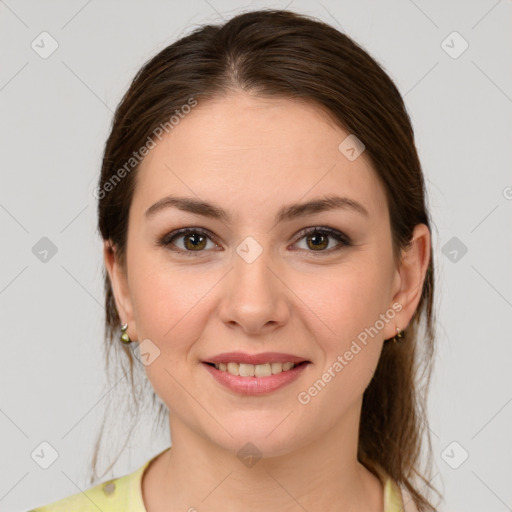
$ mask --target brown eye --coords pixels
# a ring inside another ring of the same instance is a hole
[[[161,246],[178,253],[189,256],[199,255],[202,253],[207,252],[206,249],[214,249],[219,247],[208,233],[198,228],[186,228],[169,233],[162,238],[158,243]]]
[[[325,227],[314,227],[302,231],[299,235],[298,242],[300,248],[309,252],[324,253],[330,253],[333,251],[352,245],[351,240],[340,231]],[[304,239],[305,241],[305,246],[300,247],[300,242]],[[338,243],[331,244],[332,239],[338,242]]]
[[[187,249],[192,251],[204,249],[206,243],[207,237],[201,234],[193,233],[183,236],[184,240],[184,245]]]
[[[329,244],[328,236],[321,234],[315,233],[306,237],[308,247],[314,249],[314,250],[323,249],[327,248]]]

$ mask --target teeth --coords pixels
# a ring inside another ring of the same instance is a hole
[[[216,363],[215,368],[221,371],[226,371],[232,375],[246,377],[266,377],[286,371],[288,371],[294,367],[295,367],[295,363],[290,362],[278,363],[277,362],[260,364],[256,365],[244,363],[228,362],[230,363]]]
[[[283,367],[282,363],[271,363],[271,368],[272,374],[277,374],[282,372],[283,371]]]
[[[255,365],[242,363],[240,364],[239,365],[239,375],[243,377],[250,377],[254,376],[255,372]]]
[[[230,362],[231,363],[227,363],[227,370],[230,374],[235,375],[239,375],[239,365],[238,363]]]
[[[264,363],[266,364],[255,365],[254,368],[254,375],[257,377],[267,377],[272,375],[271,367],[270,363]]]

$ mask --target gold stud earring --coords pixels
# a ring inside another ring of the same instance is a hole
[[[392,338],[393,342],[397,343],[401,343],[402,340],[400,339],[403,337],[403,333],[404,331],[397,327],[396,330],[397,330],[397,334]]]
[[[120,337],[121,342],[125,344],[127,344],[131,343],[132,340],[129,337],[128,332],[127,334],[128,324],[123,324],[121,327],[121,331],[122,333]]]

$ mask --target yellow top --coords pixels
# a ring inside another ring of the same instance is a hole
[[[147,512],[142,497],[142,478],[144,471],[154,459],[159,456],[160,452],[135,471],[121,477],[103,482],[83,492],[77,493],[65,498],[31,510],[28,512],[98,512],[98,510],[112,512]],[[404,508],[401,491],[395,481],[390,478],[382,468],[375,467],[384,489],[384,512],[404,512]]]

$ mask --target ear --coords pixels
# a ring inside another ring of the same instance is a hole
[[[104,263],[109,276],[113,292],[117,310],[122,324],[128,324],[128,334],[131,340],[137,339],[135,320],[134,322],[133,311],[129,289],[126,268],[120,261],[116,253],[116,249],[110,240],[104,242],[103,257],[104,255]]]
[[[395,289],[396,290],[393,299],[393,304],[397,303],[401,305],[401,310],[396,309],[397,313],[393,322],[388,323],[385,335],[385,339],[393,338],[396,334],[396,327],[405,330],[415,312],[421,298],[423,285],[430,260],[431,242],[430,232],[428,228],[425,224],[419,224],[415,226],[410,246],[402,251],[400,264],[397,270]]]

